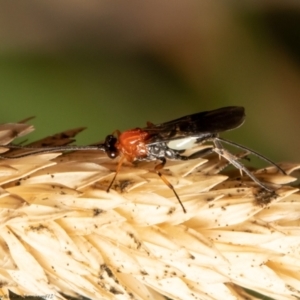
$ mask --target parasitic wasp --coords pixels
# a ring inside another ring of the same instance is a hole
[[[201,112],[185,116],[165,123],[157,124],[147,123],[147,127],[141,128],[136,128],[122,132],[116,130],[113,135],[108,135],[103,143],[89,146],[63,146],[43,147],[39,148],[27,146],[13,145],[0,145],[2,147],[13,149],[37,149],[33,152],[16,156],[0,156],[1,158],[10,159],[14,159],[36,154],[59,151],[90,150],[96,150],[105,152],[109,158],[113,159],[117,157],[120,157],[114,176],[107,189],[108,193],[125,159],[130,162],[139,161],[152,161],[157,160],[161,162],[153,169],[167,186],[172,190],[184,212],[187,212],[176,191],[172,185],[160,171],[165,166],[167,159],[174,160],[188,160],[198,158],[212,152],[214,152],[223,157],[236,168],[245,173],[255,182],[264,189],[270,192],[275,192],[259,180],[239,161],[239,158],[232,154],[223,147],[222,143],[228,144],[246,151],[255,155],[273,165],[283,173],[286,172],[278,165],[262,155],[246,147],[219,137],[219,133],[229,130],[237,128],[243,124],[245,119],[245,111],[243,107],[233,106],[229,106],[210,111]],[[210,141],[214,144],[210,148],[196,152],[189,156],[182,155],[185,149]]]

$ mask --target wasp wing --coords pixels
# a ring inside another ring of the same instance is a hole
[[[145,128],[143,130],[148,132],[150,137],[148,143],[166,142],[172,140],[187,137],[197,137],[213,135],[218,133],[236,128],[242,125],[245,119],[245,111],[243,107],[230,106],[214,110],[201,112],[186,116],[167,122],[159,124],[152,124]]]

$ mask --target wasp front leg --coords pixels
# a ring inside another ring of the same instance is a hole
[[[106,191],[109,192],[113,184],[114,183],[117,176],[117,174],[118,174],[125,159],[125,156],[122,156],[119,161],[114,175],[113,178],[110,183]]]

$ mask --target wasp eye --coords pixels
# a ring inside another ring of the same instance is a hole
[[[116,158],[119,154],[119,152],[116,148],[116,146],[117,138],[112,135],[108,135],[105,140],[105,150],[108,157],[112,159]]]
[[[108,151],[106,152],[109,158],[113,159],[117,157],[118,156],[118,152],[116,151]]]

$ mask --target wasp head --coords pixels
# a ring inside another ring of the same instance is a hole
[[[119,152],[115,145],[116,145],[118,139],[114,136],[112,135],[108,135],[107,137],[106,135],[105,144],[104,142],[105,151],[108,157],[112,159],[116,158],[119,154]]]

